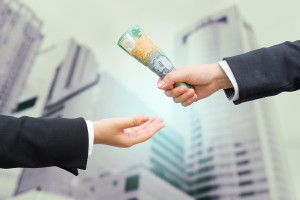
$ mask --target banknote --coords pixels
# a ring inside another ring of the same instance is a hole
[[[134,25],[121,36],[118,42],[118,46],[120,47],[136,59],[147,67],[161,78],[162,78],[168,73],[172,71],[176,70],[174,66],[166,55],[151,39],[146,32],[144,32],[142,28],[138,25]],[[185,83],[176,83],[175,86],[184,85],[189,88],[191,88],[191,86]]]

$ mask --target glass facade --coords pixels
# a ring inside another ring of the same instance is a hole
[[[185,184],[185,180],[184,157],[184,144],[180,135],[174,130],[170,128],[166,128],[161,131],[153,137],[151,145],[151,153],[150,157],[151,167],[150,167],[152,172],[161,178],[165,180],[174,186],[180,189],[183,189]]]
[[[250,102],[237,106],[235,106],[227,100],[223,91],[221,91],[207,99],[200,101],[191,112],[190,121],[192,129],[189,153],[186,160],[187,176],[187,187],[184,189],[197,200],[212,199],[245,199],[249,198],[256,199],[281,199],[280,193],[288,196],[286,190],[278,189],[279,185],[285,185],[284,181],[277,181],[275,180],[278,175],[283,176],[283,171],[279,169],[275,169],[275,166],[281,166],[279,148],[276,142],[277,133],[272,127],[269,121],[270,112],[267,111],[268,106],[262,101]],[[236,7],[231,7],[227,9],[203,19],[197,24],[178,37],[178,54],[182,54],[181,59],[178,63],[190,64],[201,63],[215,63],[222,60],[224,57],[239,54],[250,50],[255,47],[255,41],[253,31],[248,23],[243,21]],[[277,157],[278,161],[274,161],[273,157]]]

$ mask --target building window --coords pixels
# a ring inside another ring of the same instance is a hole
[[[38,191],[42,191],[42,187],[40,186],[39,186],[35,189]]]
[[[33,106],[35,105],[38,98],[39,97],[34,97],[18,104],[17,107],[14,112],[20,112],[29,108],[35,107]]]
[[[255,195],[255,192],[251,191],[247,192],[245,192],[240,194],[240,197],[247,197]]]
[[[201,159],[197,162],[200,164],[206,163],[213,160],[213,157],[208,157],[206,158]]]
[[[91,192],[95,192],[95,187],[93,186],[91,186],[90,189]]]
[[[249,164],[251,162],[249,160],[246,160],[238,162],[237,163],[238,166],[245,165]]]
[[[77,46],[74,54],[72,58],[73,59],[69,70],[69,74],[65,85],[65,88],[69,88],[71,85],[72,80],[77,66],[79,59],[79,58],[81,51],[81,46]]]
[[[235,143],[234,145],[235,147],[239,147],[243,145],[240,143]]]
[[[239,177],[240,176],[242,176],[246,175],[251,174],[251,171],[249,170],[244,170],[246,171],[242,171],[238,172]]]
[[[118,185],[118,181],[116,180],[113,181],[113,186],[117,186]]]
[[[236,156],[242,156],[248,153],[246,152],[248,151],[241,151],[239,152],[238,153],[237,151]]]
[[[133,176],[126,178],[125,191],[128,192],[133,191],[138,189],[139,185],[139,175],[134,175],[136,176]]]
[[[238,184],[241,186],[245,186],[253,184],[253,181],[249,180],[251,181],[242,181]]]

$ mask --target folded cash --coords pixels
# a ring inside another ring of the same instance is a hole
[[[175,70],[175,68],[169,59],[166,55],[150,38],[143,30],[139,25],[135,25],[132,27],[121,36],[118,42],[118,46],[120,47],[147,67],[161,78],[162,78],[168,73]],[[176,86],[183,85],[188,86],[186,87],[191,88],[191,86],[185,83],[177,83]]]

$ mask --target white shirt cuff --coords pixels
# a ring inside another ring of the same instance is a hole
[[[224,60],[222,61],[220,61],[219,64],[226,74],[230,80],[233,86],[234,90],[234,94],[233,96],[229,98],[229,100],[234,101],[238,100],[239,98],[239,90],[237,82],[231,69],[227,62]]]
[[[86,120],[87,128],[88,129],[89,143],[88,155],[89,157],[92,153],[94,141],[94,130],[93,123],[90,121]]]

